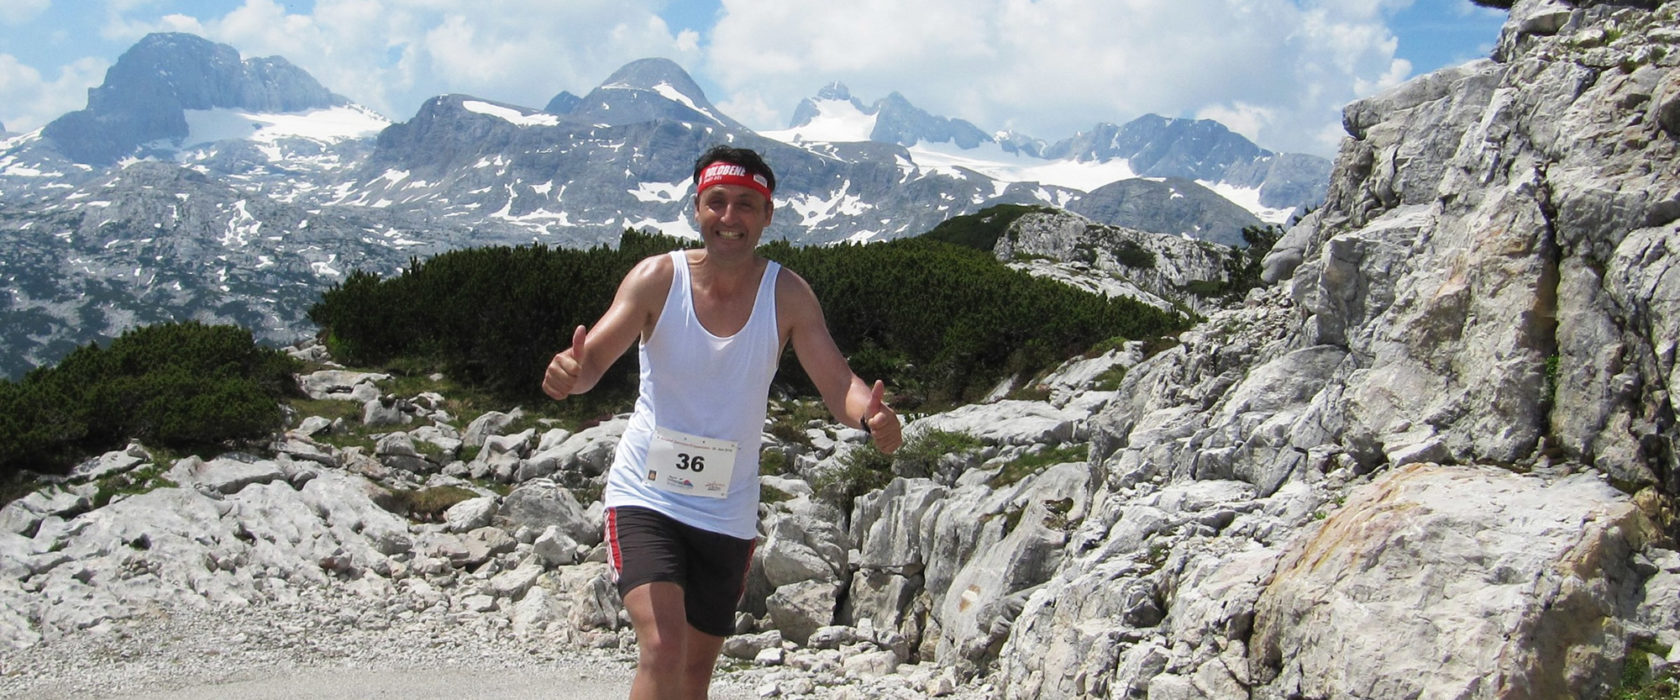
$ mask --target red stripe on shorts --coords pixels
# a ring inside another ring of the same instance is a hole
[[[612,580],[615,584],[619,580],[622,564],[620,545],[616,524],[616,508],[606,510],[605,533],[608,545],[608,562]]]
[[[747,587],[747,580],[757,543],[757,538],[754,538],[749,544],[742,577],[742,582],[737,597],[737,604],[744,597]]]

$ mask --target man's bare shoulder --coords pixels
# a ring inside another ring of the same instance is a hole
[[[778,277],[776,281],[776,293],[779,300],[787,299],[791,296],[809,296],[814,302],[815,294],[812,288],[805,279],[789,268],[782,266],[779,270]]]
[[[674,267],[670,256],[666,254],[659,254],[645,258],[636,264],[626,276],[622,286],[628,291],[639,294],[646,292],[657,292],[661,299],[670,286],[674,276]]]
[[[813,289],[806,280],[795,272],[784,266],[780,268],[776,283],[777,315],[788,321],[795,321],[807,319],[821,319],[821,311],[820,304]]]

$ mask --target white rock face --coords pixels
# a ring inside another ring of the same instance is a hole
[[[1394,471],[1349,495],[1347,502],[1313,531],[1293,540],[1257,601],[1250,651],[1251,668],[1259,683],[1299,689],[1306,695],[1348,694],[1371,697],[1581,697],[1613,681],[1596,660],[1621,653],[1627,599],[1638,594],[1640,576],[1628,556],[1652,530],[1636,507],[1599,477],[1582,473],[1549,483],[1494,468],[1415,465]]]

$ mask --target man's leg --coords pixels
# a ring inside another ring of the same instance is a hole
[[[725,638],[708,634],[689,626],[687,630],[684,659],[685,665],[683,672],[687,688],[693,692],[687,697],[698,698],[706,698],[713,672]]]
[[[692,631],[686,619],[683,589],[676,583],[657,581],[636,587],[622,597],[638,642],[639,661],[630,696],[634,700],[662,700],[693,697],[705,698],[703,686],[698,696],[685,692],[685,660],[688,636]]]

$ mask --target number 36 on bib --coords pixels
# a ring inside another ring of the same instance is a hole
[[[647,455],[647,472],[645,476],[648,485],[672,493],[724,499],[728,494],[738,448],[737,442],[693,435],[656,426]]]

